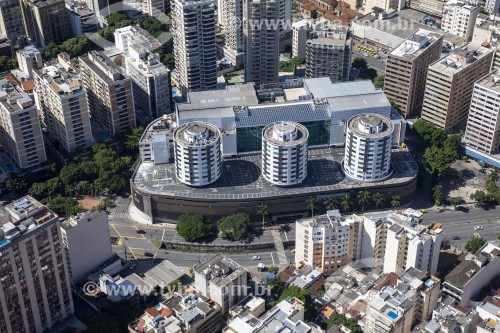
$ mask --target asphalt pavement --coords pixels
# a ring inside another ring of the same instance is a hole
[[[109,216],[110,231],[111,235],[121,237],[125,246],[113,246],[113,251],[121,257],[131,260],[137,260],[138,264],[136,270],[141,271],[146,270],[152,266],[155,259],[168,259],[180,267],[187,268],[202,262],[215,255],[214,253],[194,252],[184,252],[159,250],[152,241],[184,241],[176,233],[173,228],[168,228],[158,225],[144,225],[134,222],[127,217],[126,210],[123,206],[128,204],[128,198],[116,200],[116,205]],[[422,224],[441,223],[446,240],[450,241],[451,245],[462,250],[466,243],[474,234],[478,234],[489,241],[497,242],[497,234],[500,234],[500,206],[486,210],[478,208],[472,208],[467,213],[460,211],[445,211],[440,213],[435,209],[429,209],[428,213],[424,214]],[[280,259],[277,251],[230,254],[227,255],[245,267],[254,267],[260,262],[268,266],[293,262],[294,255],[289,250],[285,250]],[[262,235],[254,240],[260,242],[274,242],[273,236],[270,230],[266,230]],[[293,227],[285,233],[279,232],[282,241],[293,240],[295,236],[295,231]],[[222,244],[232,242],[222,239],[215,239]],[[261,260],[253,260],[253,256],[259,256]],[[474,230],[477,226],[482,226],[482,230]]]

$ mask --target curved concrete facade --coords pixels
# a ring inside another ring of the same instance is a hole
[[[180,126],[174,130],[174,140],[175,160],[176,176],[178,180],[187,185],[194,186],[203,186],[208,185],[216,181],[220,176],[221,172],[220,168],[221,160],[220,137],[220,132],[218,128],[212,124],[201,122],[192,122]]]
[[[388,178],[392,172],[391,165],[392,137],[394,130],[394,126],[390,119],[377,114],[369,113],[371,114],[362,114],[351,118],[347,124],[347,129],[344,162],[343,166],[346,176],[357,181],[376,182],[381,181]]]
[[[262,136],[262,173],[264,178],[269,182],[275,185],[282,186],[290,186],[300,184],[307,176],[308,146],[308,141],[309,133],[305,126],[298,123],[281,121],[269,124],[263,129]]]

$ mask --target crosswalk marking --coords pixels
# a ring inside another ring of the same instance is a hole
[[[272,230],[272,233],[274,241],[278,256],[279,262],[281,264],[286,264],[288,263],[287,259],[280,233],[276,230]]]
[[[108,219],[129,219],[129,214],[127,213],[112,213],[108,215]]]

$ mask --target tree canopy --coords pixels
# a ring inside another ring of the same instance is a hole
[[[176,228],[177,233],[187,241],[199,241],[203,239],[209,235],[212,229],[212,225],[203,215],[190,213],[187,213],[179,216],[178,221]]]
[[[315,307],[312,301],[312,295],[311,291],[297,286],[289,286],[284,288],[278,300],[280,302],[288,298],[296,298],[300,300],[304,305],[304,315],[306,320],[310,320],[314,319],[315,315],[314,311]]]
[[[383,88],[385,79],[385,76],[383,75],[378,75],[374,80],[374,86],[377,88]]]
[[[326,322],[327,329],[334,325],[338,326],[342,325],[346,327],[351,330],[352,333],[360,333],[362,332],[361,328],[357,323],[355,319],[351,318],[346,318],[346,316],[342,314],[335,313],[330,316]]]
[[[474,236],[466,243],[465,248],[465,250],[471,253],[475,253],[476,252],[487,242],[486,239],[483,238],[479,236]]]
[[[224,238],[235,240],[240,240],[245,238],[247,234],[249,227],[250,218],[248,214],[244,213],[237,213],[221,218],[218,222],[218,227]]]

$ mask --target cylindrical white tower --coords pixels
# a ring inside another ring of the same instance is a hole
[[[219,129],[215,126],[211,124],[203,122],[192,122],[179,126],[173,133],[174,138],[176,175],[179,181],[185,184],[193,186],[204,186],[213,183],[220,177],[221,171],[221,158],[220,141],[221,135]]]
[[[262,174],[266,180],[275,185],[288,186],[299,184],[306,178],[307,174],[308,148],[308,141],[309,133],[305,126],[298,123],[282,121],[269,124],[263,129],[262,136]]]
[[[391,149],[394,126],[390,119],[380,115],[370,113],[355,116],[350,119],[347,124],[347,131],[345,149],[344,163],[343,167],[347,176],[352,179],[361,181],[374,182],[383,180],[389,177],[392,173],[391,162]]]

